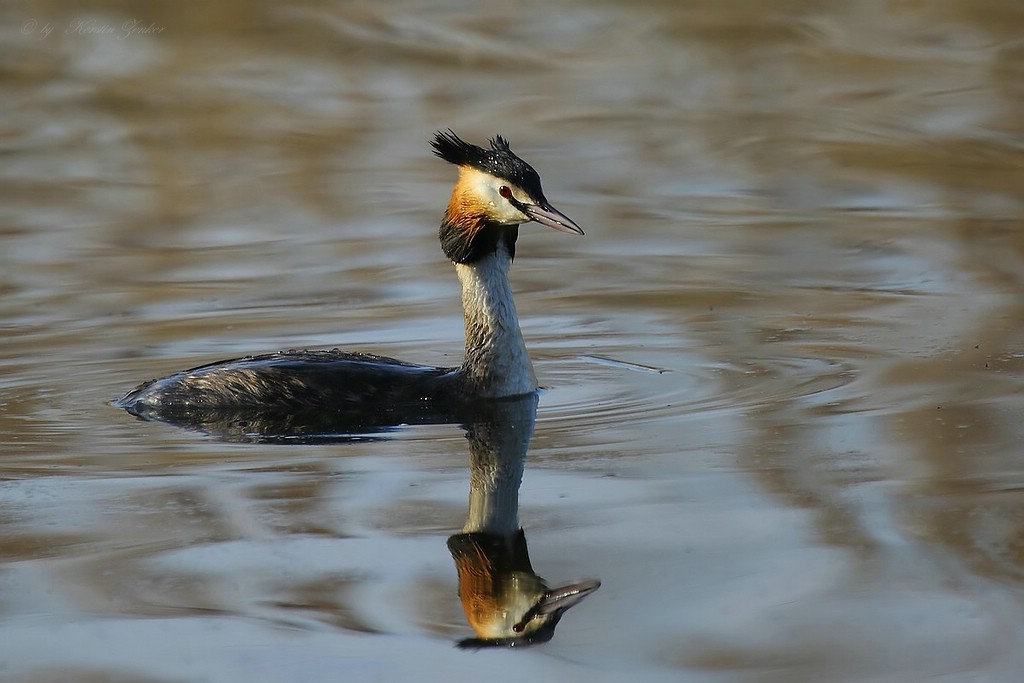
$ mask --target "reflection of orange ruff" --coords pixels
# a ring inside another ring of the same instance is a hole
[[[448,546],[456,565],[459,579],[459,594],[467,620],[479,637],[460,642],[461,647],[505,646],[510,647],[545,642],[550,639],[562,614],[600,586],[600,582],[593,580],[549,590],[544,580],[532,570],[524,532],[520,529],[511,537],[480,533],[465,533],[449,537]]]
[[[520,530],[510,538],[481,533],[460,534],[451,537],[447,543],[457,568],[459,583],[459,596],[468,621],[480,638],[509,637],[515,635],[514,628],[526,612],[539,600],[546,588],[530,566],[524,531]]]

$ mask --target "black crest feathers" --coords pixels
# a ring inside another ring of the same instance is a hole
[[[450,163],[460,166],[468,166],[489,174],[509,181],[525,190],[535,200],[539,202],[545,201],[541,187],[539,174],[527,163],[510,150],[508,141],[499,134],[490,140],[490,149],[485,149],[462,140],[450,128],[447,131],[438,131],[431,143],[435,155]]]
[[[437,131],[431,143],[435,155],[450,163],[457,165],[467,165],[476,167],[486,159],[488,151],[478,146],[466,142],[457,136],[452,130],[445,131]],[[506,150],[508,149],[507,141],[498,136]]]

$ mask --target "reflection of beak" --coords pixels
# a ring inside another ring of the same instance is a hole
[[[598,580],[585,580],[580,582],[547,591],[538,606],[540,614],[548,614],[558,611],[563,611],[575,605],[599,588],[602,583]]]
[[[551,228],[564,232],[583,235],[584,231],[571,219],[547,203],[547,201],[539,204],[521,203],[516,203],[516,207],[534,221]]]
[[[580,582],[564,586],[546,591],[538,604],[525,615],[512,629],[517,632],[522,632],[530,620],[539,616],[559,618],[562,613],[580,602],[586,597],[597,590],[601,585],[600,580],[585,580]]]

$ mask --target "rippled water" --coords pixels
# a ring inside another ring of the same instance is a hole
[[[441,3],[152,4],[9,3],[0,8],[0,454],[0,677],[5,681],[300,681],[437,679],[809,681],[1018,680],[1024,667],[1024,422],[1024,129],[1024,10],[1014,1],[878,2],[854,3]],[[428,137],[447,126],[477,143],[499,131],[541,172],[549,199],[588,230],[582,240],[524,226],[513,275],[524,332],[544,386],[517,507],[535,571],[554,585],[599,576],[603,587],[566,615],[550,643],[522,651],[467,652],[452,645],[470,634],[446,540],[467,524],[468,443],[458,426],[418,426],[351,443],[308,445],[229,443],[125,415],[109,402],[141,380],[220,358],[294,347],[344,347],[440,365],[458,362],[462,335],[457,285],[434,234],[455,173],[428,153]]]

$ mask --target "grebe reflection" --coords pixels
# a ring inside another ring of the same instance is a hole
[[[564,612],[600,588],[600,580],[590,579],[552,588],[533,570],[529,557],[525,533],[518,523],[518,495],[529,444],[535,426],[537,397],[532,396],[489,402],[466,427],[471,463],[469,511],[462,533],[451,536],[447,542],[459,575],[459,596],[467,619],[477,637],[461,640],[458,646],[466,648],[526,646],[549,641]]]

